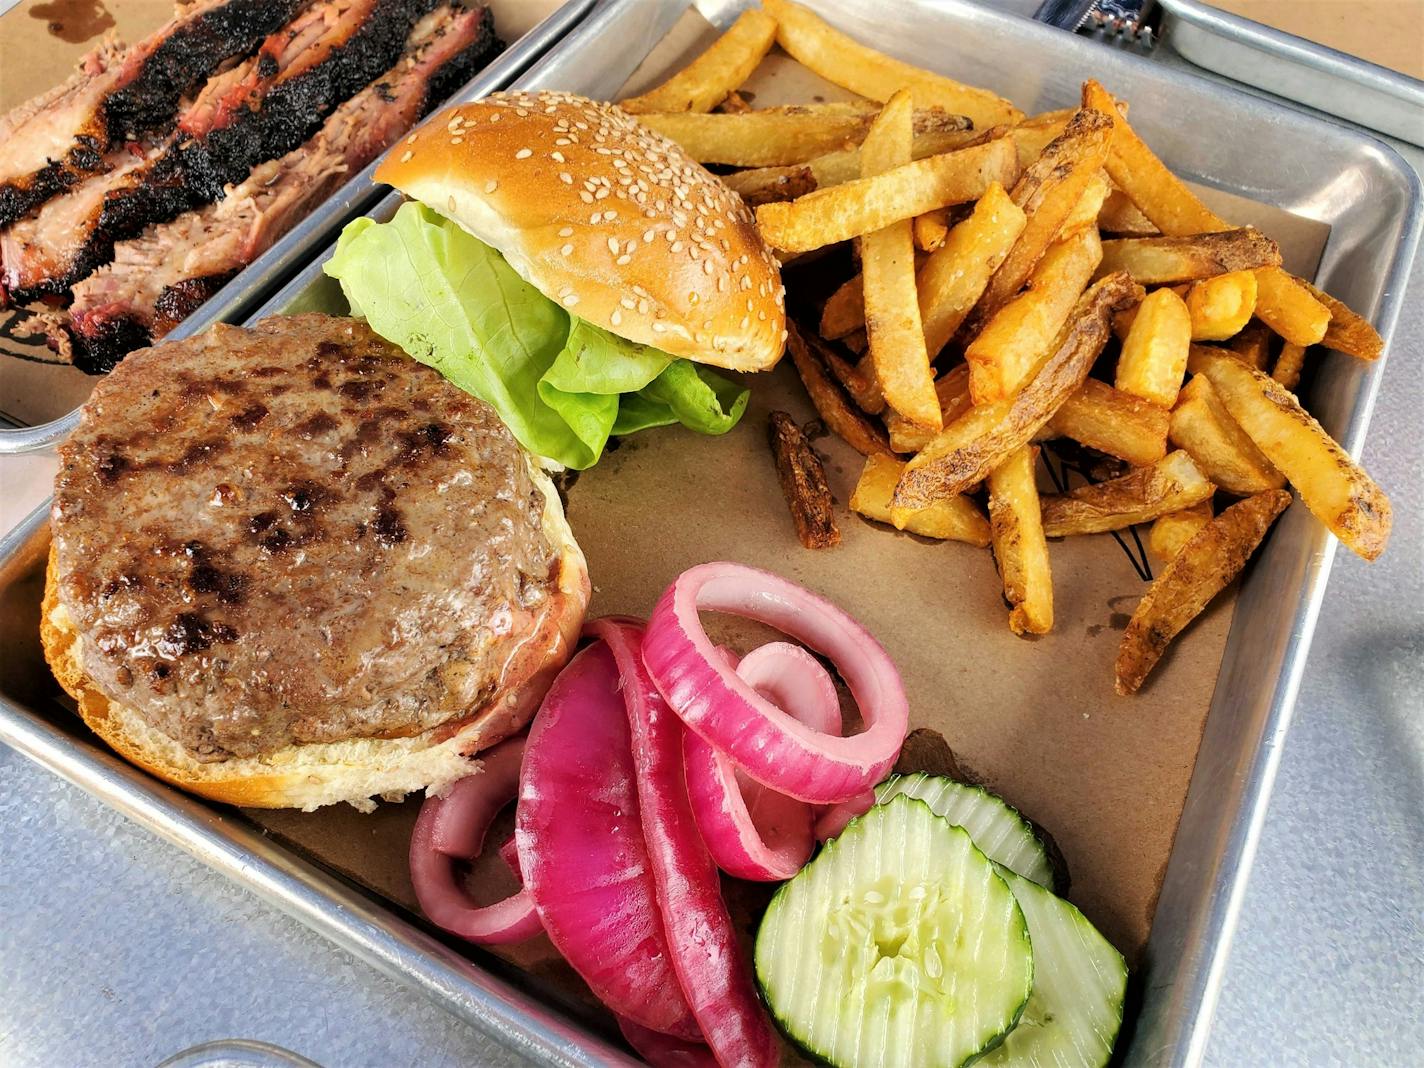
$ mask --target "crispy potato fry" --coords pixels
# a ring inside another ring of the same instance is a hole
[[[787,349],[815,408],[829,429],[862,454],[890,453],[889,445],[883,432],[851,404],[827,371],[819,356],[792,323],[788,322]]]
[[[942,422],[946,425],[959,417],[973,405],[969,390],[969,368],[961,363],[937,379],[935,384],[936,394],[940,402]],[[886,422],[892,452],[898,453],[914,453],[923,448],[935,436],[932,432],[905,419],[892,411],[886,413]]]
[[[1303,367],[1306,348],[1286,341],[1277,357],[1275,365],[1271,372],[1271,377],[1292,393],[1296,392]]]
[[[853,364],[844,358],[829,345],[818,345],[817,350],[823,361],[857,406],[868,415],[878,415],[885,410],[884,398],[873,372],[873,364],[862,367],[860,363]]]
[[[970,369],[970,391],[976,404],[987,404],[1002,398],[1014,390],[1044,351],[1051,345],[1093,275],[1102,251],[1095,226],[1088,227],[1052,245],[1035,268],[1026,290],[1006,303],[990,318],[964,352]]]
[[[676,142],[697,162],[759,167],[801,164],[812,158],[843,147],[848,142],[858,142],[864,137],[869,121],[866,115],[854,113],[822,113],[762,110],[736,114],[681,112],[643,114],[638,116],[639,122]]]
[[[863,236],[860,241],[866,328],[875,375],[887,406],[914,422],[936,431],[942,426],[920,314],[916,287],[912,223],[906,218]],[[894,93],[875,121],[861,149],[863,176],[869,179],[910,162],[912,100],[908,91]]]
[[[1230,348],[1245,362],[1259,370],[1264,370],[1269,366],[1271,339],[1276,336],[1264,323],[1253,319],[1229,341]]]
[[[783,411],[772,411],[767,432],[783,495],[790,511],[799,541],[808,550],[834,547],[840,543],[841,536],[835,521],[834,504],[821,461],[791,415]]]
[[[1102,273],[1123,270],[1144,286],[1165,285],[1208,278],[1230,272],[1244,271],[1281,263],[1281,255],[1277,244],[1250,226],[1238,229],[1187,236],[1128,238],[1103,241]]]
[[[1289,493],[1282,490],[1268,490],[1230,506],[1193,536],[1170,561],[1138,605],[1123,635],[1115,668],[1117,694],[1125,696],[1135,693],[1160,659],[1169,643],[1237,576],[1275,520],[1292,501]]]
[[[1065,219],[1059,233],[1060,239],[1088,226],[1097,227],[1097,220],[1103,205],[1112,188],[1105,171],[1099,171],[1088,184],[1078,201]]]
[[[1024,116],[1012,104],[983,89],[971,87],[892,58],[867,47],[836,30],[806,8],[786,0],[765,0],[763,7],[778,23],[777,41],[787,53],[820,76],[859,95],[883,102],[901,88],[909,88],[918,107],[938,106],[970,117],[978,128],[1017,122]]]
[[[1187,292],[1186,303],[1191,319],[1191,333],[1193,341],[1222,340],[1232,337],[1245,327],[1258,307],[1257,272],[1243,270],[1219,275],[1194,283]]]
[[[1013,247],[990,281],[970,321],[983,322],[1017,293],[1099,173],[1108,154],[1113,126],[1112,120],[1099,112],[1085,109],[1076,113],[1063,131],[1024,172],[1012,189],[1012,199],[1026,213],[1026,225]]]
[[[1094,79],[1082,84],[1082,105],[1103,112],[1114,119],[1115,130],[1106,168],[1113,181],[1163,235],[1178,236],[1232,229],[1230,225],[1210,211],[1162,162],[1139,138],[1110,94]]]
[[[1102,205],[1097,220],[1099,228],[1104,234],[1113,234],[1122,237],[1141,237],[1158,235],[1159,231],[1119,188],[1113,187]]]
[[[863,275],[857,274],[841,285],[830,297],[823,308],[819,326],[821,336],[828,339],[842,338],[865,325]]]
[[[742,12],[730,28],[686,67],[650,92],[623,101],[620,106],[631,113],[688,111],[708,113],[745,82],[776,41],[776,21],[761,10],[751,9]]]
[[[854,353],[864,356],[868,349],[868,336],[863,328],[846,335],[840,339],[843,344]],[[873,370],[866,362],[864,357],[861,361],[861,372],[873,380]]]
[[[1148,548],[1158,558],[1165,561],[1171,560],[1191,538],[1213,519],[1213,508],[1211,500],[1204,500],[1196,505],[1160,516],[1151,526],[1148,537]]]
[[[927,350],[933,356],[942,350],[981,297],[989,281],[1019,237],[1026,223],[1024,212],[1012,200],[1001,184],[993,181],[979,199],[970,215],[950,230],[943,245],[928,257],[918,272],[917,285]]]
[[[818,190],[789,203],[769,203],[756,209],[757,225],[768,245],[788,251],[808,251],[877,230],[895,222],[939,208],[980,198],[991,182],[1009,183],[1018,168],[1011,143],[1002,139],[904,164],[886,172]]]
[[[1378,557],[1388,541],[1393,514],[1388,497],[1280,384],[1226,352],[1194,345],[1188,367],[1195,374],[1203,374],[1210,380],[1227,411],[1279,471],[1294,485],[1307,507],[1349,548],[1369,561]]]
[[[1354,357],[1370,361],[1376,360],[1382,355],[1384,346],[1382,338],[1371,324],[1340,301],[1301,279],[1296,279],[1308,293],[1329,310],[1331,318],[1322,342],[1327,347]]]
[[[734,90],[717,106],[715,110],[730,114],[740,114],[753,110],[752,106],[742,94]]]
[[[1140,304],[1124,341],[1115,376],[1116,388],[1155,403],[1169,410],[1175,403],[1183,381],[1192,335],[1192,319],[1186,303],[1171,290],[1163,288],[1149,293]]]
[[[894,497],[894,507],[913,510],[962,491],[985,477],[1014,450],[1027,443],[1081,384],[1108,339],[1110,315],[1119,307],[1141,299],[1142,290],[1125,275],[1114,275],[1098,281],[1082,296],[1066,324],[1016,392],[990,405],[974,407],[951,423],[908,463]]]
[[[1302,346],[1317,344],[1323,340],[1331,324],[1332,316],[1330,308],[1314,297],[1305,284],[1278,267],[1264,267],[1255,272],[1258,289],[1255,314],[1273,330],[1287,341]]]
[[[1285,479],[1225,409],[1208,379],[1197,374],[1183,389],[1179,400],[1170,417],[1169,437],[1173,445],[1186,451],[1214,483],[1232,494],[1247,495],[1283,486]]]
[[[1056,538],[1070,535],[1099,533],[1123,529],[1210,499],[1216,489],[1184,450],[1176,450],[1151,466],[1134,468],[1118,478],[1076,488],[1066,494],[1044,497],[1041,504],[1043,525],[1046,536]]]
[[[1065,437],[1138,467],[1156,463],[1165,456],[1170,416],[1168,409],[1090,378],[1063,403],[1044,429],[1048,437]]]
[[[935,503],[920,511],[903,516],[898,528],[927,537],[964,542],[982,548],[990,544],[990,525],[976,504],[963,494]],[[904,465],[901,461],[880,454],[866,457],[865,466],[850,500],[851,510],[869,519],[884,523],[892,523],[890,501]]]
[[[736,190],[748,206],[754,208],[762,204],[793,200],[818,188],[812,168],[807,165],[774,168],[776,175],[755,183],[748,183]]]
[[[1009,625],[1014,634],[1046,634],[1052,629],[1053,619],[1052,579],[1034,471],[1037,448],[1023,444],[988,475],[990,525],[994,555],[1000,573],[1005,599],[1010,606]]]
[[[916,217],[913,224],[916,248],[927,252],[936,250],[943,245],[948,233],[947,209],[939,209]]]

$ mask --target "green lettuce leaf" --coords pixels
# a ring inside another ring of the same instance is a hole
[[[570,314],[520,277],[498,252],[425,206],[414,202],[402,205],[388,224],[361,218],[346,226],[324,271],[339,281],[354,314],[364,317],[374,331],[439,372],[457,386],[491,404],[525,448],[574,469],[585,469],[598,461],[609,436],[678,423],[701,433],[720,434],[732,429],[746,408],[748,391],[704,367],[620,337]]]

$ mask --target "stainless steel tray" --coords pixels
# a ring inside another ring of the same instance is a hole
[[[1369,317],[1389,340],[1421,227],[1419,181],[1394,152],[1367,137],[1068,34],[956,0],[912,0],[872,10],[854,0],[823,0],[812,5],[860,39],[915,62],[995,89],[1032,111],[1074,103],[1081,78],[1095,75],[1134,101],[1133,122],[1174,168],[1203,184],[1317,220],[1331,227],[1316,279]],[[1142,1002],[1124,1034],[1125,1064],[1176,1065],[1199,1063],[1238,908],[1336,543],[1301,509],[1291,509],[1273,533],[1243,585],[1142,970]],[[547,1063],[623,1063],[621,1055],[353,888],[262,837],[240,813],[187,798],[117,760],[76,726],[42,664],[35,634],[47,532],[43,508],[0,544],[0,609],[6,655],[0,667],[0,738],[233,877],[383,970],[404,977],[461,1016]],[[689,0],[606,0],[517,84],[610,97],[689,6]],[[1355,455],[1362,445],[1381,369],[1330,353],[1317,373],[1309,402],[1323,424]],[[320,256],[282,288],[257,314],[334,306],[334,286],[320,273]],[[1183,115],[1211,116],[1211,131],[1183,127]],[[703,12],[723,24],[737,5],[709,6]],[[397,201],[388,196],[371,213],[387,214]]]
[[[349,180],[286,235],[233,278],[169,335],[174,339],[190,336],[217,322],[241,322],[273,289],[327,244],[346,222],[369,210],[383,191],[370,180],[380,162],[379,158]],[[511,84],[595,6],[596,0],[567,0],[520,37],[450,98],[455,101],[475,99]],[[31,452],[58,444],[78,423],[78,408],[62,416],[34,427],[0,427],[0,455]],[[499,21],[501,9],[512,4],[489,0]]]
[[[1337,50],[1218,9],[1200,0],[1159,0],[1167,15],[1166,43],[1188,61],[1229,78],[1414,143],[1424,145],[1424,82]]]

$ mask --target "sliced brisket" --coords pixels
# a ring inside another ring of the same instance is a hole
[[[154,34],[125,51],[108,42],[85,58],[78,74],[35,102],[26,103],[0,121],[0,143],[5,149],[0,165],[0,226],[8,225],[51,197],[105,166],[105,154],[125,141],[160,130],[172,122],[181,97],[231,57],[246,54],[299,10],[309,0],[203,0],[188,6]]]

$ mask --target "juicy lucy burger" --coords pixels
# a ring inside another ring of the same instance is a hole
[[[607,436],[675,422],[712,434],[730,428],[745,405],[745,391],[706,367],[759,370],[779,359],[786,330],[778,270],[740,200],[671,143],[615,108],[562,94],[505,94],[443,113],[394,150],[378,175],[416,199],[387,223],[353,223],[329,267],[362,319],[307,315],[267,319],[250,329],[226,327],[131,354],[92,394],[77,431],[62,448],[41,636],[50,665],[88,724],[123,756],[176,785],[214,799],[248,806],[304,808],[440,788],[469,771],[467,757],[523,728],[576,641],[590,592],[586,567],[545,469],[594,463]]]

